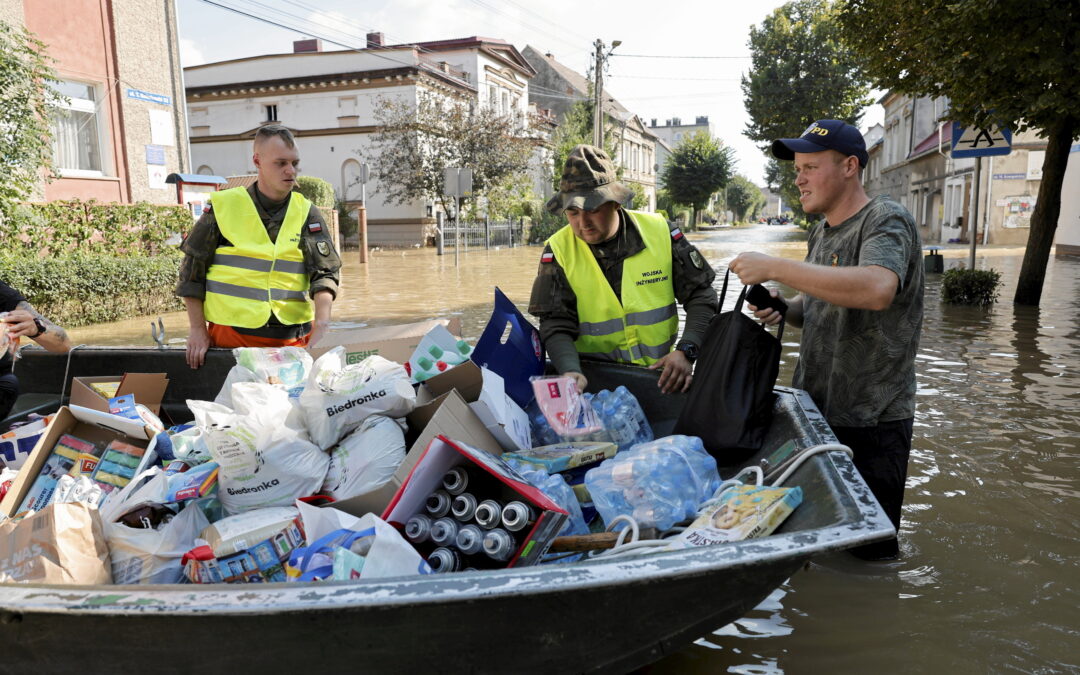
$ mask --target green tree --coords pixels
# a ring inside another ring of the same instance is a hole
[[[778,8],[758,26],[751,27],[749,43],[752,56],[752,69],[741,81],[745,107],[751,119],[744,132],[747,137],[758,143],[767,156],[773,139],[799,137],[808,125],[818,119],[839,119],[857,126],[864,107],[870,103],[867,79],[853,50],[840,40],[838,18],[840,11],[838,5],[828,0],[795,0]],[[797,216],[804,216],[798,197],[793,163],[781,161],[776,169],[779,191]]]
[[[674,202],[691,205],[695,211],[692,222],[696,222],[696,213],[704,207],[712,195],[723,188],[732,176],[734,161],[732,148],[725,146],[705,131],[699,131],[693,135],[686,137],[676,146],[664,167],[662,179],[667,193]]]
[[[552,183],[554,191],[558,193],[566,158],[571,150],[579,144],[593,144],[593,117],[594,105],[590,94],[590,99],[577,101],[567,112],[553,135],[553,168]],[[615,135],[610,133],[605,133],[604,142],[604,149],[610,157],[615,158]],[[623,169],[619,165],[616,172],[621,176]]]
[[[1042,178],[1014,300],[1021,304],[1038,305],[1060,212],[1062,184],[1072,141],[1080,132],[1080,79],[1077,66],[1080,49],[1080,7],[1076,2],[1037,0],[1022,3],[958,0],[846,0],[840,20],[844,37],[880,86],[913,95],[950,98],[949,118],[965,124],[982,126],[992,121],[1020,131],[1031,128],[1047,139]]]
[[[57,104],[63,99],[52,86],[58,84],[46,55],[46,46],[25,29],[0,22],[0,166],[3,170],[3,179],[0,183],[0,220],[10,219],[18,202],[26,198],[38,183],[40,170],[45,169],[46,177],[51,177],[51,133],[50,122],[59,111]]]
[[[443,169],[448,168],[471,168],[473,172],[473,195],[482,196],[495,190],[512,176],[526,174],[535,142],[530,126],[522,126],[511,116],[503,114],[489,107],[471,107],[465,99],[422,93],[415,101],[380,97],[374,109],[378,127],[364,156],[371,163],[373,175],[379,180],[379,190],[389,203],[404,204],[419,200],[438,202],[449,212],[447,199],[443,192]]]
[[[765,199],[760,189],[748,179],[741,175],[735,175],[729,183],[726,190],[727,206],[733,213],[736,222],[744,222],[755,217],[765,203]]]

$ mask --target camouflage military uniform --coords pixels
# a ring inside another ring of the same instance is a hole
[[[545,248],[531,294],[529,312],[540,319],[540,333],[553,364],[559,372],[581,371],[580,361],[573,342],[578,336],[577,296],[549,245]],[[700,347],[705,330],[716,311],[717,295],[712,285],[715,273],[698,251],[676,228],[672,228],[673,283],[676,300],[684,307],[686,315],[685,328],[680,339],[689,341]],[[619,231],[611,240],[590,246],[605,277],[620,301],[623,260],[644,250],[644,243],[636,227],[631,224],[624,210],[619,209]]]
[[[204,299],[207,270],[217,249],[232,244],[221,234],[213,210],[209,206],[180,246],[185,255],[180,267],[179,278],[175,291],[176,296]],[[300,246],[310,281],[309,298],[321,291],[328,291],[336,297],[340,278],[341,261],[329,233],[321,213],[313,204],[301,233]],[[288,199],[274,203],[256,189],[257,182],[247,189],[271,241],[275,241],[287,211]],[[293,326],[282,325],[272,313],[266,326],[255,329],[233,328],[237,333],[272,338],[291,338],[308,333],[311,327],[309,323]]]

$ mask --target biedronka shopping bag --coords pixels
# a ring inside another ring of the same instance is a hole
[[[98,510],[83,503],[60,503],[50,505],[40,511],[18,521],[6,521],[0,525],[0,582],[22,582],[52,584],[96,585],[112,583],[110,556]]]
[[[778,375],[784,319],[779,323],[776,337],[772,335],[758,322],[741,312],[748,287],[744,287],[732,311],[718,313],[709,324],[685,404],[672,433],[700,437],[706,449],[717,461],[720,466],[730,466],[741,463],[760,450],[771,422],[775,396],[773,389]],[[731,270],[726,273],[718,309],[722,309]]]

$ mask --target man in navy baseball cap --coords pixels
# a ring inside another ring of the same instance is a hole
[[[855,156],[859,161],[860,167],[866,167],[868,155],[862,134],[856,127],[839,120],[824,119],[813,122],[798,139],[779,139],[774,141],[771,147],[772,154],[778,159],[792,161],[795,153],[814,153],[826,150],[835,150],[846,156]]]

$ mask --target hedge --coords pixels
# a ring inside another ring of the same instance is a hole
[[[0,280],[22,293],[36,309],[59,325],[70,328],[180,310],[184,307],[181,300],[173,295],[182,256],[175,251],[161,256],[120,258],[107,255],[82,255],[61,259],[26,259],[8,255],[0,256]]]
[[[11,219],[0,219],[0,241],[4,242],[4,255],[34,257],[64,256],[83,254],[108,254],[114,256],[151,256],[175,248],[165,243],[172,236],[189,230],[194,223],[190,212],[181,205],[156,205],[145,202],[130,204],[101,203],[96,201],[67,200],[44,203],[28,203],[20,205]]]
[[[997,298],[1000,284],[1001,274],[995,270],[972,270],[964,268],[950,268],[944,272],[942,278],[941,297],[945,303],[984,306],[994,303]]]
[[[331,184],[323,179],[312,176],[302,175],[297,177],[296,182],[296,189],[318,207],[329,208],[335,208],[336,197]]]

